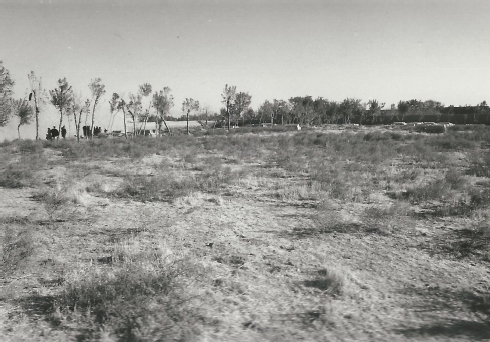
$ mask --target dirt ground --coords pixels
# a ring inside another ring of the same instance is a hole
[[[260,171],[260,176],[238,179],[215,193],[194,192],[172,202],[160,201],[143,202],[125,198],[109,197],[96,192],[81,191],[73,208],[77,214],[59,213],[59,219],[51,220],[47,215],[45,206],[34,196],[38,190],[33,188],[10,189],[0,188],[0,218],[27,218],[38,223],[31,232],[36,256],[23,260],[23,266],[4,273],[2,281],[1,326],[8,340],[84,340],[84,336],[74,334],[76,322],[66,322],[56,326],[49,321],[43,307],[63,286],[56,281],[71,268],[94,265],[103,269],[105,260],[111,260],[114,245],[125,242],[144,250],[163,244],[167,253],[190,258],[199,264],[205,274],[191,287],[197,297],[193,305],[203,311],[208,321],[202,324],[197,340],[208,341],[490,341],[489,301],[490,263],[472,258],[456,257],[445,252],[443,236],[462,236],[469,225],[465,218],[421,216],[417,218],[402,215],[391,234],[371,234],[354,230],[361,220],[362,203],[331,201],[332,207],[322,219],[341,217],[344,223],[353,227],[352,231],[328,233],[317,227],[317,201],[303,198],[279,199],[276,191],[295,185],[298,176],[275,177],[281,170],[270,164],[240,162],[232,167],[249,170],[253,174]],[[108,188],[115,187],[123,179],[105,172],[119,162],[113,161],[89,170],[83,179],[87,184],[96,179]],[[45,182],[60,180],[74,170],[71,161],[39,172],[38,176]],[[336,293],[321,279],[329,269],[343,279],[342,291]],[[161,156],[152,155],[133,167],[148,171],[160,162]],[[385,193],[372,193],[370,205],[382,205],[391,201]],[[4,220],[0,232],[3,240],[14,221]],[[60,158],[54,151],[50,158]]]

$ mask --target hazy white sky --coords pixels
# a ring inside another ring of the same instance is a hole
[[[237,90],[252,94],[252,105],[255,109],[266,99],[287,99],[293,96],[309,95],[339,101],[347,97],[378,100],[389,104],[414,98],[423,100],[434,99],[448,105],[476,104],[484,100],[490,101],[490,1],[428,0],[398,1],[391,0],[257,1],[189,0],[185,1],[127,0],[15,0],[0,0],[0,57],[16,82],[15,96],[23,96],[28,84],[27,74],[32,70],[41,77],[47,90],[55,88],[57,79],[65,77],[75,90],[89,95],[88,84],[94,77],[100,77],[106,86],[105,102],[98,111],[98,125],[106,126],[108,114],[108,100],[113,92],[123,93],[136,92],[139,84],[150,83],[155,91],[169,85],[175,98],[174,115],[180,115],[181,102],[187,97],[194,98],[218,111],[221,105],[221,93],[225,84],[237,85]],[[41,125],[41,132],[57,123],[55,109],[48,104]],[[32,127],[22,128],[23,136],[32,134]],[[0,137],[12,134],[1,128]]]

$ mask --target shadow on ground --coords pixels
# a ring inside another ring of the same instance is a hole
[[[479,322],[462,320],[453,320],[449,321],[427,325],[417,328],[411,328],[399,330],[397,331],[409,338],[426,337],[428,336],[433,337],[439,336],[437,337],[445,336],[449,338],[463,337],[472,339],[473,340],[486,340],[490,339],[490,321]]]
[[[443,254],[458,259],[471,258],[475,258],[479,259],[484,258],[490,247],[490,234],[486,234],[474,229],[463,229],[459,230],[452,230],[437,236],[430,240],[422,243],[417,246],[419,248],[427,251],[430,255],[439,254]]]
[[[433,287],[429,287],[423,288],[410,288],[404,289],[401,293],[410,297],[419,299],[410,305],[412,310],[422,314],[441,311],[454,312],[469,311],[475,314],[475,317],[481,317],[481,320],[473,320],[452,318],[445,321],[441,321],[415,328],[411,328],[399,329],[398,332],[408,337],[427,336],[445,336],[454,338],[459,336],[476,340],[485,340],[490,339],[490,294],[481,294],[467,290],[454,292],[450,291],[446,288]],[[463,306],[466,310],[461,310]]]

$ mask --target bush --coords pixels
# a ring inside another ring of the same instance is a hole
[[[427,126],[423,127],[425,133],[433,133],[437,134],[444,133],[445,131],[445,127],[441,125],[430,125],[432,126]]]
[[[446,183],[444,179],[438,179],[428,184],[415,187],[407,190],[407,194],[409,199],[414,203],[427,201],[430,200],[442,200],[447,193],[447,187]]]
[[[61,322],[76,319],[81,327],[85,325],[96,328],[90,330],[89,336],[82,336],[86,339],[99,339],[98,334],[102,331],[110,332],[122,341],[171,340],[192,340],[200,333],[196,327],[197,314],[189,309],[190,295],[184,292],[186,285],[199,275],[197,268],[182,260],[170,261],[165,254],[156,252],[133,255],[127,259],[113,260],[112,264],[102,271],[97,266],[84,270],[78,270],[74,273],[68,274],[64,280],[65,290],[59,298],[54,299],[60,310],[52,313],[53,320]]]
[[[470,139],[468,135],[464,134],[456,133],[446,134],[441,136],[435,137],[430,137],[427,143],[435,146],[442,150],[456,150],[473,149],[477,146],[475,142]]]
[[[2,225],[5,225],[5,235],[3,241],[3,260],[4,271],[12,271],[18,267],[22,263],[34,253],[34,240],[32,227],[27,227],[27,219],[17,218],[7,218],[2,220]]]
[[[21,140],[17,142],[19,151],[20,152],[24,154],[31,154],[38,153],[36,154],[42,153],[43,147],[40,141],[30,140]]]
[[[32,175],[30,170],[23,168],[19,168],[11,164],[0,174],[0,187],[9,188],[20,188],[24,187],[27,180],[31,179]]]
[[[490,154],[485,154],[482,159],[477,159],[473,162],[468,171],[469,174],[474,175],[478,177],[490,177]]]
[[[334,295],[342,295],[344,291],[344,286],[346,281],[344,272],[338,268],[330,267],[328,268],[320,269],[317,273],[316,277],[310,280],[306,280],[303,284],[308,287],[316,288],[326,293]]]

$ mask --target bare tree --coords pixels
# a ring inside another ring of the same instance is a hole
[[[229,131],[230,129],[231,109],[235,103],[236,95],[236,86],[228,86],[228,84],[226,84],[222,94],[222,102],[225,106],[225,110],[227,117],[227,127]]]
[[[205,121],[204,127],[207,128],[208,120],[208,114],[210,111],[210,106],[209,104],[205,104],[201,106],[200,107],[200,120],[204,119]],[[202,126],[202,123],[201,124]]]
[[[182,111],[186,114],[187,130],[187,135],[189,135],[189,116],[190,112],[194,110],[197,111],[199,110],[199,101],[197,101],[191,98],[186,98],[184,102],[182,104]]]
[[[99,78],[95,78],[90,82],[89,87],[90,90],[92,94],[93,107],[92,108],[91,130],[91,135],[93,138],[94,134],[94,125],[95,111],[96,107],[98,104],[101,97],[106,93],[105,86],[105,85],[101,83],[101,79]]]
[[[59,131],[61,131],[61,127],[64,113],[67,113],[70,107],[73,100],[73,93],[72,88],[67,82],[66,78],[58,79],[58,87],[52,90],[50,90],[50,94],[51,98],[50,100],[53,105],[59,110],[60,114]],[[59,134],[57,138],[59,141]]]
[[[41,108],[46,104],[48,97],[46,90],[42,86],[42,80],[35,75],[34,71],[31,72],[28,76],[30,87],[31,92],[29,96],[29,101],[34,101],[34,105],[36,126],[36,140],[39,139],[39,116]]]
[[[141,110],[141,101],[142,97],[139,93],[135,95],[131,93],[129,95],[129,103],[126,104],[126,109],[131,117],[133,121],[133,133],[132,135],[133,139],[136,134],[136,120],[138,116],[138,114]]]
[[[157,112],[157,117],[156,117],[158,128],[158,132],[162,131],[161,130],[161,125],[163,121],[163,123],[170,134],[171,134],[170,130],[165,120],[165,114],[166,116],[174,105],[173,100],[174,100],[173,96],[170,94],[171,90],[169,87],[165,87],[161,91],[153,93],[153,105]]]
[[[120,97],[119,96],[117,93],[113,93],[111,100],[109,101],[110,109],[109,132],[110,131],[112,131],[112,128],[115,117],[120,110],[119,105],[118,107]]]
[[[28,103],[27,99],[17,99],[19,100],[11,99],[11,106],[13,115],[19,119],[19,123],[17,127],[18,133],[18,138],[21,139],[20,132],[20,126],[28,124],[32,121],[34,115],[34,111],[32,107]]]
[[[140,127],[140,133],[141,135],[141,131],[146,131],[146,124],[148,120],[150,117],[150,110],[153,105],[153,103],[151,99],[149,101],[148,106],[143,112],[143,98],[148,98],[152,91],[152,87],[150,84],[146,83],[145,84],[139,86],[139,93],[141,96],[141,101],[142,111],[139,116],[139,118],[142,123]]]
[[[119,101],[117,106],[117,110],[121,110],[123,111],[124,131],[125,137],[127,140],[127,134],[126,117],[126,107],[127,105],[125,101],[121,95],[121,97]]]
[[[81,120],[83,113],[86,113],[90,111],[90,106],[91,102],[88,98],[84,101],[83,102],[83,97],[80,92],[80,94],[74,96],[70,109],[74,117],[76,132],[77,141],[79,142],[80,138],[80,132]]]

